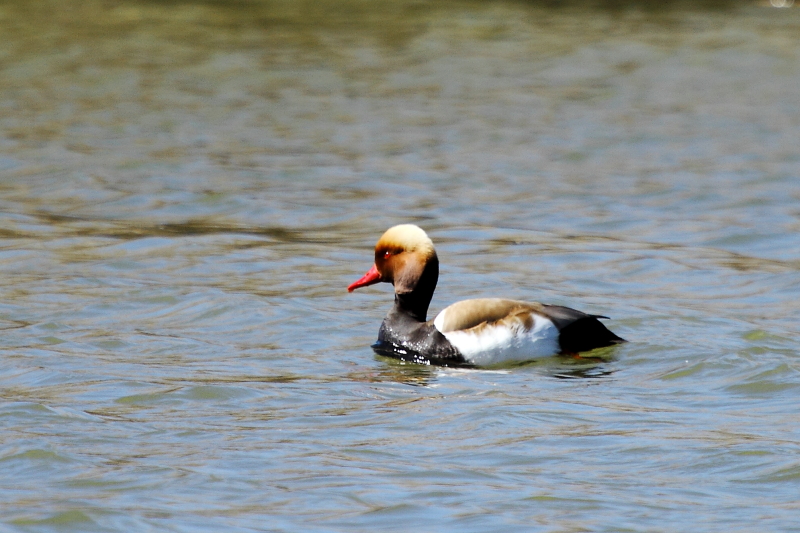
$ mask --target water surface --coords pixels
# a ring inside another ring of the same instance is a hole
[[[798,302],[800,298],[800,11],[745,4],[666,9],[554,7],[522,2],[260,3],[69,2],[6,2],[0,9],[0,353],[0,524],[3,531],[710,531],[797,530],[800,481]],[[607,325],[631,342],[588,359],[550,358],[511,368],[463,371],[401,364],[374,356],[369,348],[392,298],[386,285],[347,295],[345,288],[370,266],[374,242],[388,226],[408,221],[423,226],[437,245],[443,271],[431,311],[463,298],[497,295],[564,305],[612,317]]]

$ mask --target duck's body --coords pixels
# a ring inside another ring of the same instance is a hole
[[[348,287],[349,291],[379,282],[391,282],[395,288],[395,304],[382,323],[374,350],[378,353],[417,363],[451,366],[487,366],[507,362],[522,361],[563,353],[575,353],[624,342],[598,321],[599,315],[590,315],[565,307],[495,298],[464,300],[445,308],[432,321],[426,321],[426,314],[438,280],[438,258],[432,243],[423,230],[413,225],[400,225],[389,229],[378,242],[375,249],[375,265],[360,279]]]

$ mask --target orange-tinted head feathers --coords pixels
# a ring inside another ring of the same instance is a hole
[[[388,282],[394,284],[396,293],[404,293],[413,290],[428,262],[437,257],[432,241],[422,229],[415,225],[409,224],[401,224],[393,227],[386,231],[377,242],[375,249],[375,265],[367,274],[348,288],[349,291],[365,286],[380,282]]]
[[[386,257],[387,253],[391,256],[406,252],[419,254],[420,257],[426,260],[435,255],[435,251],[432,241],[422,229],[415,225],[409,224],[401,224],[393,227],[386,231],[377,242],[375,249],[375,256],[376,262]]]

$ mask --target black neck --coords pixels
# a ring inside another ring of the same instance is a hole
[[[395,308],[404,314],[408,315],[415,320],[419,322],[425,322],[429,305],[432,299],[438,280],[439,269],[438,258],[434,255],[432,259],[428,261],[417,283],[411,291],[400,294],[395,292]]]

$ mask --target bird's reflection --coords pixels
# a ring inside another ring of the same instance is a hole
[[[528,369],[536,371],[547,376],[559,379],[600,379],[612,376],[617,371],[612,366],[613,358],[604,349],[591,352],[591,356],[569,355],[561,355],[518,363],[486,368],[458,369],[463,372],[510,371]],[[407,362],[395,358],[376,355],[375,360],[383,363],[381,367],[367,370],[362,370],[350,373],[348,377],[356,381],[369,382],[393,382],[407,385],[424,387],[434,384],[442,371],[446,371],[446,368],[429,365],[424,365]]]
[[[437,377],[438,367],[405,362],[394,358],[376,355],[375,360],[385,363],[380,368],[358,371],[349,374],[350,378],[356,381],[371,382],[392,382],[415,386],[428,386],[434,383]]]
[[[596,379],[608,377],[614,374],[617,370],[611,366],[613,359],[613,347],[599,349],[580,355],[561,355],[540,360],[535,363],[545,375],[559,379]]]
[[[593,365],[595,366],[570,369],[561,369],[563,370],[547,373],[551,376],[560,379],[595,379],[608,377],[614,374],[615,370],[606,368],[602,365]]]

